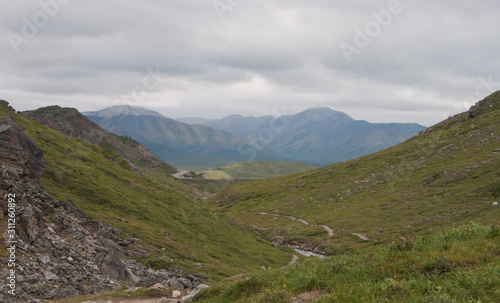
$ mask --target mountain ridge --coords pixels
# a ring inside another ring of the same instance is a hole
[[[251,145],[246,138],[227,132],[201,125],[191,125],[176,121],[172,118],[141,115],[119,115],[112,118],[106,118],[95,116],[87,116],[90,120],[113,133],[133,138],[148,148],[160,158],[166,162],[180,168],[202,167],[209,168],[225,164],[231,161],[241,162],[249,160],[285,160],[286,158],[275,155],[268,148],[252,149],[250,154],[245,150]]]
[[[188,161],[198,170],[223,165],[229,162],[242,162],[254,160],[267,161],[294,161],[319,166],[323,166],[365,155],[384,149],[399,143],[422,131],[426,127],[413,123],[372,123],[354,119],[345,113],[326,107],[308,109],[293,115],[252,117],[245,117],[241,115],[232,115],[219,119],[211,120],[200,118],[188,118],[179,120],[196,123],[191,125],[166,117],[152,117],[144,115],[118,115],[108,118],[96,112],[96,116],[87,116],[95,123],[112,132],[134,138],[154,152],[165,161],[179,167],[185,167]],[[212,136],[210,140],[203,138]],[[218,138],[213,138],[216,133]],[[153,140],[152,135],[157,135]]]
[[[34,298],[57,299],[126,286],[150,286],[156,283],[189,290],[201,281],[192,275],[200,275],[205,281],[217,280],[246,271],[259,270],[262,264],[272,263],[274,267],[287,264],[291,257],[289,253],[274,247],[269,243],[234,228],[208,210],[202,200],[207,194],[164,175],[147,170],[140,174],[133,171],[125,160],[112,151],[80,139],[75,139],[10,110],[6,102],[0,102],[0,189],[2,196],[11,190],[18,191],[20,211],[19,234],[26,233],[29,237],[21,239],[27,244],[19,244],[24,252],[18,254],[18,263],[30,277],[24,280],[22,296],[17,302],[25,302]],[[41,178],[34,191],[27,187],[27,179]],[[6,234],[1,233],[0,254],[7,252],[3,241]],[[2,216],[7,212],[6,203],[1,199],[0,206]],[[1,271],[3,275],[7,258],[2,258]],[[3,231],[7,224],[7,219],[0,221]],[[28,153],[34,153],[36,157],[25,158]],[[6,279],[1,279],[0,286],[5,286]],[[19,135],[12,135],[12,130],[18,130]]]
[[[131,115],[140,116],[142,115],[160,117],[164,117],[164,115],[152,110],[148,109],[144,107],[127,105],[116,105],[97,111],[92,111],[82,112],[82,115],[87,116],[94,116],[110,118],[115,117],[121,115]]]
[[[126,159],[134,165],[143,166],[156,171],[170,175],[178,170],[164,162],[142,145],[128,137],[118,136],[102,128],[91,121],[86,117],[73,108],[63,108],[59,106],[50,106],[35,110],[20,112],[19,114],[52,128],[70,137],[87,141],[112,150]]]
[[[372,123],[362,120],[355,120],[346,113],[334,110],[328,107],[317,107],[308,109],[293,115],[285,115],[278,117],[267,116],[259,117],[244,117],[240,115],[232,115],[225,118],[198,122],[209,126],[228,131],[235,127],[239,134],[246,136],[252,141],[265,146],[277,154],[291,160],[319,166],[323,166],[347,160],[372,153],[389,147],[402,142],[426,128],[416,123]]]
[[[276,243],[298,246],[304,249],[331,254],[335,254],[389,242],[396,233],[431,233],[445,226],[473,221],[489,224],[500,217],[499,209],[491,208],[500,197],[500,151],[500,90],[480,101],[468,111],[454,116],[421,132],[409,140],[379,152],[296,175],[234,185],[219,192],[213,199],[214,210],[233,218],[234,224]],[[334,232],[335,236],[330,236],[319,227],[308,227],[289,219],[291,217],[330,227]],[[359,234],[370,240],[360,240]]]

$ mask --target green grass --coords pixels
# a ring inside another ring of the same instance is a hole
[[[210,179],[236,178],[241,179],[262,179],[294,174],[311,170],[319,167],[297,162],[273,161],[266,162],[264,161],[249,161],[247,162],[243,162],[228,164],[214,168],[204,172],[205,174],[205,178]]]
[[[70,200],[90,217],[102,220],[118,228],[125,238],[132,237],[141,239],[140,243],[150,249],[152,258],[141,261],[151,265],[178,268],[183,269],[186,274],[204,274],[215,280],[244,272],[259,270],[261,265],[271,263],[275,266],[287,265],[291,258],[290,254],[275,248],[268,242],[234,228],[228,224],[226,219],[207,210],[206,203],[202,198],[205,194],[194,188],[157,173],[144,169],[139,174],[129,171],[127,162],[113,151],[80,140],[70,139],[56,131],[28,119],[12,113],[15,119],[27,133],[45,152],[44,157],[47,162],[41,182],[46,191],[59,201]],[[4,116],[7,111],[4,106],[0,106],[0,116]],[[201,263],[203,268],[197,267],[192,263]],[[170,258],[175,261],[166,263]]]
[[[203,172],[203,177],[206,179],[233,179],[234,177],[227,173],[228,172],[217,170],[208,170]]]
[[[472,224],[449,230],[432,237],[418,237],[414,238],[398,236],[387,246],[370,251],[354,254],[349,254],[323,259],[314,258],[282,268],[263,273],[254,274],[241,281],[221,282],[202,292],[195,298],[195,302],[219,303],[234,302],[413,302],[500,302],[500,233],[498,227]],[[310,300],[299,300],[307,296]]]
[[[234,225],[269,240],[285,239],[285,243],[294,244],[305,243],[318,248],[328,254],[337,254],[348,251],[368,248],[390,242],[393,236],[399,233],[429,235],[448,227],[456,226],[472,221],[488,223],[494,220],[500,221],[500,211],[491,207],[492,202],[500,200],[500,153],[492,152],[500,147],[500,91],[486,99],[478,117],[467,120],[467,113],[457,115],[424,131],[403,143],[388,149],[363,157],[295,175],[236,184],[221,191],[212,199],[214,211],[232,218]],[[317,225],[326,225],[334,230],[333,238],[317,227],[309,227],[284,217],[293,216]],[[370,240],[364,241],[352,233],[365,234]],[[279,217],[259,215],[258,211],[279,215]]]

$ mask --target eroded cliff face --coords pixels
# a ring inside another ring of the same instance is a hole
[[[0,302],[39,302],[49,299],[59,299],[80,294],[92,293],[128,285],[148,286],[155,283],[161,283],[182,288],[193,288],[199,284],[199,280],[190,276],[185,277],[164,270],[156,271],[147,268],[142,264],[130,260],[124,261],[122,257],[133,256],[143,258],[150,256],[147,250],[138,239],[127,239],[115,228],[101,221],[90,219],[70,201],[60,202],[51,197],[39,183],[45,164],[42,149],[26,135],[24,131],[11,116],[7,115],[0,123],[0,214],[1,218],[0,261]],[[13,270],[16,282],[14,288],[11,283]]]

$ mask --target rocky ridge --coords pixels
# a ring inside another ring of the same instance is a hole
[[[182,276],[179,271],[154,270],[132,260],[124,260],[125,257],[148,257],[149,253],[139,240],[128,237],[115,228],[101,221],[90,219],[70,201],[60,202],[51,197],[39,183],[45,164],[42,149],[26,135],[24,131],[11,116],[7,115],[0,123],[0,218],[9,214],[7,201],[10,194],[15,194],[16,233],[15,256],[16,284],[15,295],[8,294],[8,278],[11,267],[7,257],[1,257],[0,302],[41,302],[51,299],[56,299],[114,289],[124,286],[148,286],[158,283],[184,289],[194,289],[201,281],[193,276]],[[10,254],[4,245],[9,237],[6,218],[0,221],[1,229],[0,256]]]
[[[86,141],[114,151],[129,162],[130,170],[137,171],[136,166],[141,166],[164,173],[171,174],[177,171],[175,168],[165,163],[144,146],[131,138],[115,135],[97,125],[73,108],[62,108],[59,106],[50,106],[31,111],[20,112],[19,114],[58,131],[69,137]]]

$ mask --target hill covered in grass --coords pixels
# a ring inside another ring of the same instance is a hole
[[[495,220],[500,221],[500,209],[492,207],[492,203],[500,199],[500,92],[496,92],[478,103],[469,111],[452,117],[420,133],[414,137],[394,147],[363,157],[300,174],[234,185],[222,191],[213,199],[214,209],[219,213],[228,216],[235,225],[276,243],[291,245],[328,254],[338,254],[350,250],[390,243],[396,234],[432,234],[447,228],[475,221],[489,224]]]
[[[268,272],[255,274],[238,281],[219,283],[201,293],[196,297],[195,302],[217,303],[250,302],[339,302],[500,302],[500,274],[500,231],[497,225],[486,226],[474,224],[451,229],[431,237],[418,237],[414,238],[398,236],[386,247],[360,253],[337,256],[326,259],[312,259]]]
[[[79,139],[96,144],[106,149],[110,149],[135,165],[147,168],[162,173],[170,175],[178,170],[164,162],[138,142],[128,137],[120,136],[113,134],[97,125],[73,108],[62,108],[58,106],[50,106],[35,110],[22,112],[20,114],[58,131],[73,138]]]
[[[125,245],[125,249],[135,249],[134,258],[138,261],[157,269],[182,269],[185,273],[206,275],[210,281],[248,271],[258,270],[262,264],[272,263],[276,266],[287,264],[291,258],[291,254],[275,248],[271,244],[232,227],[223,218],[208,211],[203,199],[204,193],[156,172],[144,169],[139,174],[131,170],[128,162],[112,150],[77,139],[73,139],[57,131],[10,111],[4,101],[0,106],[0,119],[10,114],[34,142],[43,149],[46,163],[41,182],[46,191],[53,197],[62,202],[70,200],[89,217],[101,220],[117,228],[125,239],[141,245]]]
[[[258,179],[269,178],[292,174],[311,170],[318,167],[298,162],[274,161],[267,162],[261,161],[247,161],[249,162],[244,162],[229,164],[213,168],[204,172],[204,177],[208,179],[229,179],[233,178],[240,179]]]

